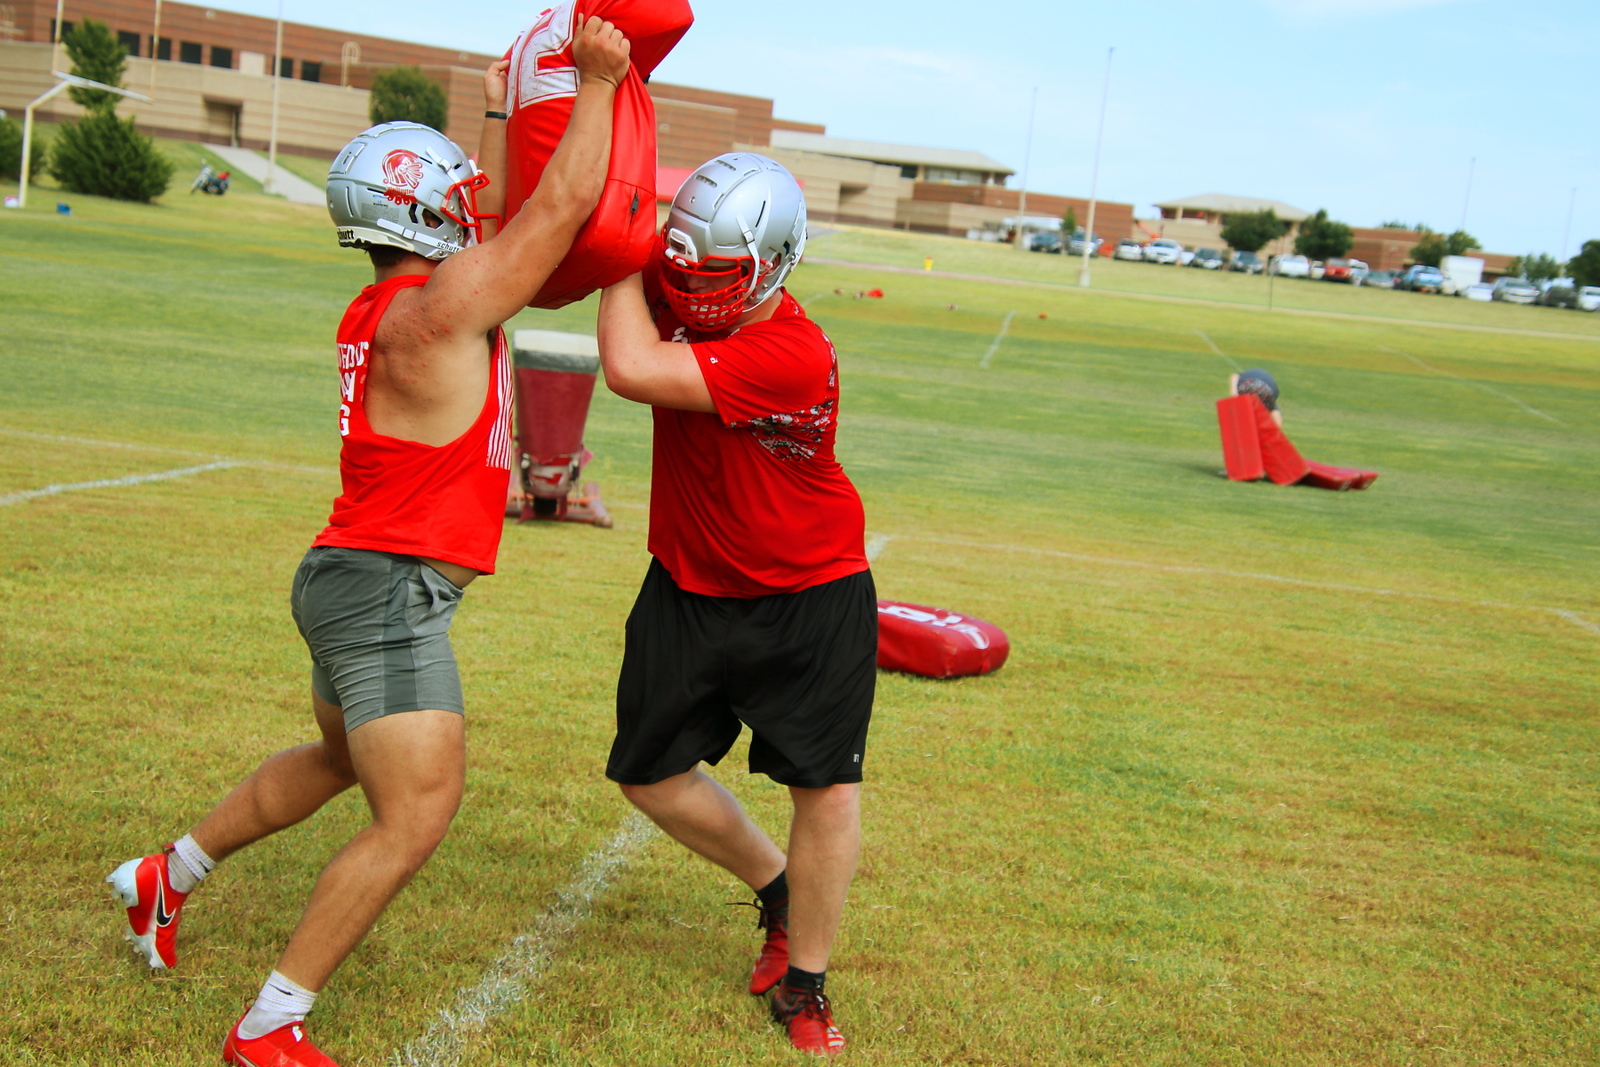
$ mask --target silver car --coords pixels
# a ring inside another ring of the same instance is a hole
[[[1138,242],[1132,239],[1124,239],[1118,243],[1114,255],[1115,259],[1138,262],[1144,260],[1144,249]]]
[[[1143,248],[1143,261],[1172,265],[1180,263],[1184,250],[1182,244],[1174,240],[1165,238],[1157,238]]]
[[[1493,300],[1525,305],[1534,303],[1541,295],[1539,288],[1527,279],[1503,277],[1493,285]]]

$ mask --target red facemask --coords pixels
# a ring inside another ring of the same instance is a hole
[[[664,250],[662,278],[664,292],[670,307],[682,322],[700,332],[717,332],[730,327],[745,310],[745,301],[755,288],[759,276],[756,261],[749,257],[734,259],[717,258],[695,263],[676,255],[669,248]]]

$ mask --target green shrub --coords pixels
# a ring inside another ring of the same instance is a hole
[[[374,124],[402,120],[421,123],[441,132],[445,130],[448,113],[448,99],[443,88],[415,66],[399,66],[383,72],[374,77],[371,88],[369,116]]]
[[[22,124],[13,119],[0,119],[0,179],[19,180],[23,134]],[[36,129],[34,140],[31,148],[29,174],[31,182],[42,168],[46,154],[46,143],[39,137]]]
[[[133,201],[148,202],[166,191],[174,171],[174,164],[158,150],[152,140],[137,133],[133,119],[119,119],[110,111],[96,111],[85,115],[79,122],[62,124],[49,152],[49,168],[52,175],[69,191]]]
[[[103,84],[121,87],[126,67],[127,49],[111,33],[105,24],[89,19],[62,36],[62,44],[72,62],[71,73]],[[119,95],[101,90],[73,87],[68,89],[68,98],[88,110],[112,110],[121,102]]]

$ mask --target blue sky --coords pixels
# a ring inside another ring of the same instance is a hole
[[[1560,253],[1572,189],[1578,190],[1568,252],[1600,234],[1600,4],[1593,0],[1124,0],[1118,4],[1031,0],[992,6],[946,0],[812,0],[805,4],[697,0],[695,27],[657,72],[660,80],[769,97],[781,117],[823,123],[838,136],[974,149],[1023,169],[1030,93],[1039,88],[1028,188],[1086,196],[1105,53],[1115,47],[1099,194],[1153,215],[1152,202],[1214,191],[1275,199],[1364,226],[1395,217],[1450,231],[1462,222],[1492,251]],[[478,0],[469,21],[438,0],[285,0],[286,19],[489,52],[503,49],[543,5]],[[273,0],[229,0],[225,8],[272,15]],[[1471,193],[1467,200],[1468,161],[1476,157]]]

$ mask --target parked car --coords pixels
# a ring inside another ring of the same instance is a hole
[[[1369,272],[1366,264],[1358,259],[1342,258],[1333,258],[1326,262],[1323,280],[1341,282],[1357,285],[1362,284]]]
[[[1473,301],[1487,302],[1493,299],[1493,286],[1487,283],[1480,282],[1466,287],[1457,291],[1457,295]]]
[[[1228,265],[1230,270],[1252,274],[1263,273],[1263,264],[1256,252],[1241,251],[1235,251]]]
[[[1203,248],[1195,251],[1189,265],[1191,267],[1209,270],[1220,270],[1224,265],[1224,260],[1221,252],[1215,249]]]
[[[1193,260],[1195,253],[1194,251],[1185,249],[1181,254],[1179,258],[1178,264],[1182,266],[1188,266]]]
[[[1272,257],[1268,267],[1268,273],[1286,277],[1295,277],[1306,278],[1311,276],[1311,265],[1307,257],[1297,254],[1283,254]]]
[[[1367,274],[1361,284],[1374,288],[1391,289],[1396,288],[1396,272],[1390,271],[1374,271]]]
[[[1578,309],[1586,311],[1600,311],[1600,287],[1594,286],[1586,286],[1578,288]]]
[[[1578,305],[1578,296],[1576,288],[1570,285],[1552,285],[1544,290],[1537,302],[1544,306],[1576,309]]]
[[[1309,277],[1313,280],[1322,280],[1325,276],[1325,264],[1321,261],[1314,260],[1310,262]]]
[[[1538,287],[1525,279],[1519,278],[1502,277],[1493,285],[1493,299],[1504,302],[1527,305],[1535,302],[1540,295]]]
[[[1175,240],[1164,238],[1158,238],[1153,240],[1143,249],[1142,258],[1146,262],[1174,265],[1179,262],[1184,251],[1182,244]]]
[[[1397,277],[1394,288],[1417,292],[1442,293],[1444,285],[1444,276],[1438,268],[1421,264],[1413,264]]]
[[[1144,248],[1134,239],[1123,239],[1117,244],[1114,258],[1129,261],[1142,261],[1144,257]]]
[[[1099,253],[1105,240],[1098,235],[1092,235],[1092,240],[1086,250],[1086,240],[1084,230],[1077,230],[1068,243],[1067,251],[1069,255],[1082,256],[1087,250],[1091,255]]]
[[[1061,235],[1046,230],[1041,233],[1034,234],[1028,238],[1028,252],[1061,252]]]

